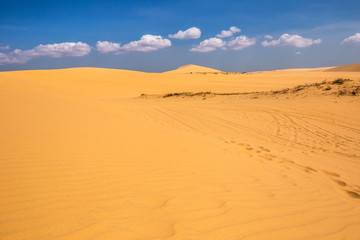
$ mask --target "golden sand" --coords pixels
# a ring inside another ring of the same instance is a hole
[[[352,72],[360,72],[360,63],[356,63],[358,64],[353,64],[340,66],[331,68],[326,71],[337,72],[345,72],[343,71]]]
[[[171,71],[167,71],[167,73],[202,73],[217,73],[222,71],[206,67],[198,66],[199,65],[187,64],[189,65],[182,66],[176,69]]]
[[[291,91],[283,94],[221,95],[162,97],[140,97],[141,94],[160,94],[190,92],[236,93],[269,91],[332,80],[340,77],[354,80],[354,87],[360,79],[360,72],[333,72],[311,69],[299,71],[288,70],[240,74],[223,74],[192,66],[181,73],[146,73],[122,70],[87,68],[8,72],[0,73],[0,240],[35,239],[120,239],[124,240],[165,239],[177,240],[290,239],[360,239],[360,97],[332,93],[341,86],[332,85],[332,91],[320,87],[307,91]],[[207,74],[189,74],[188,72],[207,72]]]

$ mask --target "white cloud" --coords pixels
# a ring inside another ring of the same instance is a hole
[[[18,56],[15,55],[17,54],[5,53],[0,53],[0,65],[15,63],[24,63],[29,60],[26,60]]]
[[[208,52],[216,50],[218,48],[224,47],[226,44],[226,42],[219,38],[209,38],[211,39],[207,39],[201,42],[200,43],[199,45],[191,49],[190,50],[190,51],[197,52]]]
[[[66,42],[62,43],[48,44],[44,45],[40,44],[40,45],[31,50],[27,50],[27,51],[31,51],[32,56],[48,56],[57,58],[61,57],[70,56],[84,56],[90,53],[91,52],[91,48],[88,44],[80,42],[75,43],[73,42]]]
[[[303,53],[299,52],[294,53],[297,55],[301,55]]]
[[[151,51],[155,51],[160,49],[169,47],[172,45],[170,40],[159,36],[147,34],[148,35],[143,35],[140,40],[136,41],[133,41],[127,44],[126,44],[119,49],[122,51],[129,51],[127,52],[134,51],[147,52]]]
[[[239,36],[232,40],[228,42],[225,41],[220,38],[213,38],[207,39],[203,41],[197,46],[191,49],[190,50],[190,51],[197,52],[208,52],[215,51],[217,48],[235,50],[242,50],[242,49],[250,46],[256,44],[256,39],[254,38],[249,38],[244,35],[243,36]]]
[[[355,35],[350,36],[346,38],[342,41],[342,44],[353,43],[360,43],[360,33],[356,33]]]
[[[192,27],[184,31],[181,30],[179,31],[175,34],[169,34],[169,38],[182,39],[196,39],[200,38],[201,34],[201,33],[200,29],[196,27]]]
[[[17,63],[25,63],[34,58],[39,57],[46,56],[50,57],[57,58],[68,56],[73,56],[78,57],[87,55],[91,52],[91,48],[88,44],[80,42],[75,43],[73,42],[63,42],[65,43],[45,44],[46,45],[41,44],[34,48],[29,50],[25,50],[15,49],[14,51],[7,53],[0,53],[0,65],[4,64]]]
[[[269,35],[268,35],[263,36],[267,39],[271,40],[272,38],[273,40],[273,36]]]
[[[11,49],[10,48],[10,46],[8,45],[6,46],[0,46],[0,51],[5,50]]]
[[[307,47],[314,44],[319,44],[321,43],[321,39],[313,40],[314,39],[304,38],[298,35],[294,35],[284,34],[277,40],[267,41],[263,41],[262,44],[264,47],[271,46],[282,46],[289,45],[302,48],[303,47]]]
[[[232,50],[242,50],[242,49],[256,44],[256,39],[252,38],[249,38],[244,35],[243,36],[239,36],[232,40],[227,43],[227,47]]]
[[[216,37],[223,38],[230,37],[234,35],[236,33],[241,32],[241,29],[238,28],[234,26],[233,26],[228,30],[222,30],[218,35],[217,33]]]
[[[120,45],[119,43],[115,43],[107,41],[97,41],[96,46],[97,51],[101,53],[106,53],[119,51],[120,49]]]

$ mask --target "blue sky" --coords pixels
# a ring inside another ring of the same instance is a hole
[[[360,0],[346,0],[340,1],[328,0],[298,1],[292,0],[268,1],[264,0],[178,1],[142,1],[138,0],[128,1],[70,1],[66,0],[60,1],[30,1],[2,0],[0,10],[0,71],[31,69],[44,69],[74,67],[103,67],[155,72],[170,70],[186,64],[196,64],[219,69],[225,71],[251,71],[301,67],[317,67],[349,64],[360,62],[360,33],[360,6]],[[228,31],[221,34],[222,29]],[[176,35],[180,30],[184,31]]]

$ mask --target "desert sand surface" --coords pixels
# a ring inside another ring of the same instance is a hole
[[[326,71],[337,72],[360,72],[360,63],[356,63],[358,64],[353,64],[340,66],[331,68]]]
[[[360,239],[360,72],[334,72],[312,69],[300,71],[287,70],[238,74],[225,74],[193,66],[180,68],[182,72],[150,73],[122,70],[91,68],[5,72],[0,72],[0,240],[33,239],[76,239],[176,240],[301,239]],[[338,77],[351,80],[335,81]]]

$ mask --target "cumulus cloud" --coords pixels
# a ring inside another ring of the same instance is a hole
[[[302,37],[299,35],[294,35],[284,34],[277,40],[267,41],[263,41],[262,44],[264,47],[271,46],[284,46],[289,45],[302,48],[310,46],[314,44],[319,44],[321,43],[321,39],[314,40],[312,39]]]
[[[73,42],[64,42],[62,43],[48,44],[44,45],[40,44],[40,45],[31,50],[27,50],[34,56],[48,56],[57,58],[61,57],[70,56],[74,56],[78,57],[87,55],[91,52],[91,48],[88,44],[80,42],[75,43]]]
[[[360,33],[356,33],[355,35],[350,36],[346,38],[342,41],[342,44],[353,43],[360,43]]]
[[[107,41],[97,41],[96,46],[97,51],[101,53],[106,53],[119,51],[120,49],[120,45],[119,43],[115,43]]]
[[[217,48],[221,48],[225,46],[226,44],[226,42],[219,38],[209,38],[211,39],[207,39],[201,42],[200,43],[199,45],[191,49],[190,50],[190,51],[197,52],[210,52],[216,50]]]
[[[184,31],[181,30],[179,31],[175,34],[169,34],[169,38],[182,39],[196,39],[200,38],[201,34],[201,32],[199,28],[195,27],[192,27]]]
[[[210,52],[215,50],[219,48],[223,49],[238,50],[242,50],[242,49],[256,44],[256,39],[254,38],[248,38],[247,36],[243,35],[244,36],[239,36],[232,40],[228,42],[224,41],[223,39],[214,37],[214,38],[207,39],[203,41],[197,46],[191,49],[190,50],[190,51],[197,52]]]
[[[272,38],[273,40],[273,36],[269,35],[268,35],[263,36],[267,39],[271,40]]]
[[[256,44],[256,39],[252,38],[249,38],[244,35],[243,36],[239,36],[235,38],[235,39],[228,42],[227,45],[228,49],[235,50],[242,50],[242,49]]]
[[[301,55],[303,53],[299,52],[294,53],[297,55]]]
[[[0,46],[0,51],[6,50],[10,49],[10,46],[8,45],[6,46]]]
[[[172,45],[170,40],[166,39],[161,36],[159,36],[147,34],[148,35],[143,35],[140,40],[136,41],[133,41],[127,44],[126,44],[119,49],[122,51],[129,51],[127,52],[134,51],[147,52],[151,51],[155,51],[160,49],[169,47]]]
[[[4,53],[0,53],[0,65],[15,63],[24,63],[29,60],[26,60],[21,57],[15,55],[17,54],[13,54],[9,53],[10,54]]]
[[[218,35],[217,33],[216,37],[221,38],[223,38],[230,37],[239,32],[241,32],[241,29],[238,28],[234,26],[233,26],[228,30],[222,30]]]
[[[62,42],[64,43],[46,44],[41,44],[34,48],[29,50],[25,50],[15,49],[14,51],[6,53],[0,53],[0,65],[4,64],[19,63],[25,63],[34,58],[46,56],[56,58],[71,56],[78,57],[87,55],[91,52],[91,48],[88,44],[80,42],[75,43],[73,42]]]
[[[241,32],[241,29],[238,28],[234,26],[233,26],[228,30],[222,30],[218,35],[217,33],[216,37],[223,38],[230,37],[237,33]]]

